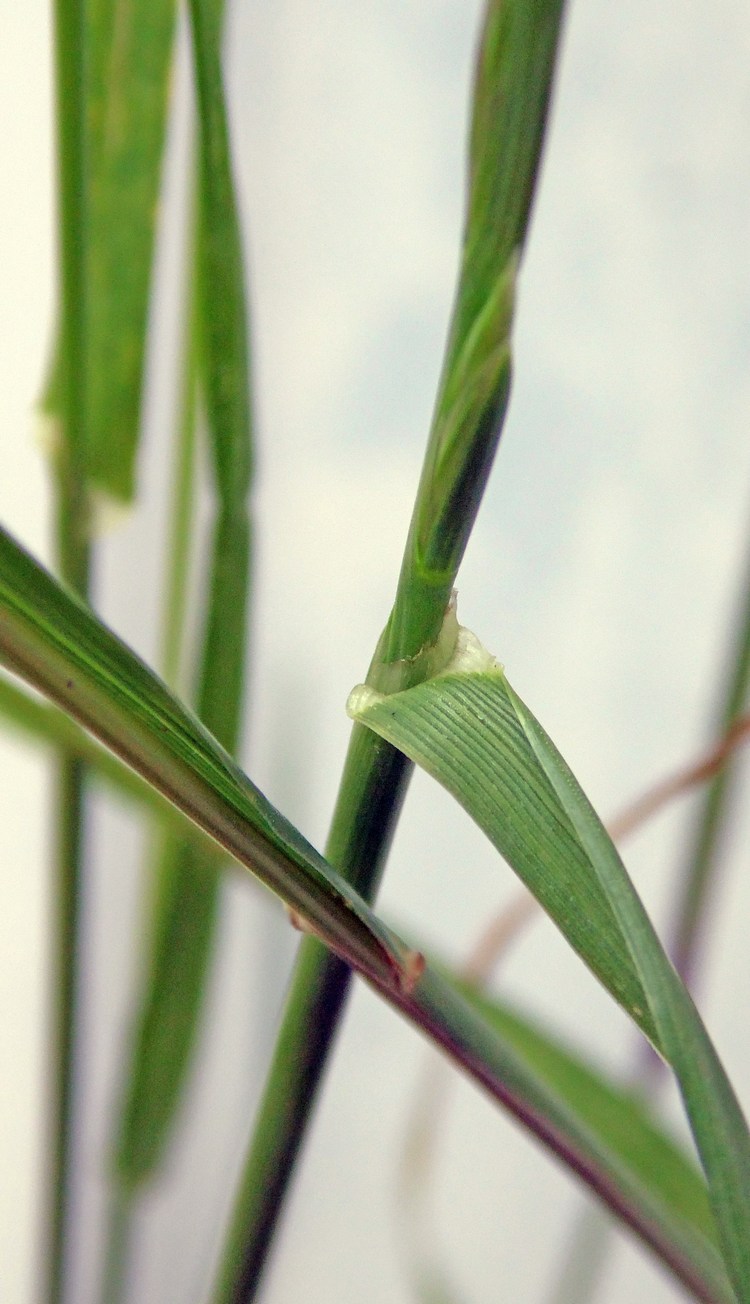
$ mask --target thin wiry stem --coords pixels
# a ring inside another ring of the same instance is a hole
[[[734,775],[730,766],[719,765],[703,801],[686,870],[680,880],[679,897],[674,910],[674,931],[670,952],[678,972],[689,985],[694,977],[703,927],[712,889],[720,863],[722,842],[734,785]],[[730,664],[718,714],[718,728],[729,740],[737,731],[742,737],[743,727],[742,712],[747,708],[750,685],[750,570],[745,579],[737,631],[733,637]]]
[[[55,7],[55,42],[57,143],[63,351],[59,449],[57,453],[57,512],[56,541],[61,577],[83,597],[89,589],[88,508],[83,470],[87,407],[86,182],[86,18],[83,0],[57,0]],[[77,999],[80,985],[82,875],[85,836],[84,825],[85,766],[76,755],[62,751],[58,761],[55,896],[53,1055],[51,1186],[45,1290],[48,1304],[60,1304],[64,1296],[72,1201]]]

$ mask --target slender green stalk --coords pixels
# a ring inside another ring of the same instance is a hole
[[[188,287],[185,309],[185,335],[183,346],[182,386],[179,403],[168,548],[169,568],[163,612],[161,667],[165,682],[176,689],[180,687],[180,680],[189,584],[190,552],[195,495],[196,443],[197,338],[198,328],[197,287],[194,271],[197,255],[196,217],[191,223],[193,247],[188,251]],[[194,199],[190,208],[195,211]]]
[[[563,8],[561,0],[533,0],[524,4],[488,2],[477,62],[470,154],[469,201],[458,290],[432,426],[392,614],[368,672],[367,683],[388,693],[420,681],[449,659],[453,647],[438,647],[454,582],[482,497],[502,429],[510,392],[510,337],[517,263],[527,230],[543,138]],[[254,1299],[346,996],[350,979],[345,967],[308,940],[302,942],[279,1036],[242,1177],[214,1297],[216,1304],[237,1304]],[[327,859],[369,901],[375,897],[412,768],[399,754],[354,727],[326,850]]]
[[[142,1096],[159,1092],[169,1111],[175,1095],[168,1069],[164,1072],[163,1061],[173,1064],[157,1044],[166,1012],[161,989],[164,983],[173,992],[182,975],[163,971],[155,956],[167,946],[179,963],[196,943],[190,929],[175,932],[168,922],[175,913],[173,896],[183,885],[177,875],[182,847],[190,846],[198,860],[212,862],[216,851],[189,831],[161,820],[154,826],[154,838],[148,853],[149,890],[146,895],[145,945],[142,968],[145,978],[131,1035],[132,1044],[118,1127],[127,1131],[126,1114],[142,1107]],[[196,270],[198,243],[195,203],[191,204],[193,218],[186,260],[187,271],[184,316],[183,360],[177,423],[175,430],[166,594],[163,606],[162,669],[165,682],[176,690],[180,677],[185,632],[195,491],[198,303]],[[133,1230],[134,1190],[120,1180],[116,1160],[109,1196],[109,1218],[101,1297],[103,1304],[118,1304],[126,1291]],[[169,1041],[174,1043],[174,1002],[168,1003]],[[128,1146],[130,1137],[119,1138],[112,1150]],[[187,892],[187,910],[196,906]],[[163,1070],[158,1078],[153,1068]],[[185,999],[182,991],[177,1006]]]
[[[191,267],[193,328],[190,332],[187,370],[197,364],[205,394],[216,502],[211,566],[206,577],[204,624],[196,697],[198,717],[230,754],[238,750],[243,712],[251,565],[251,531],[248,507],[253,465],[249,354],[242,245],[236,210],[219,52],[223,2],[200,3],[191,9],[198,107],[199,132],[196,239]],[[152,953],[135,1030],[135,1051],[131,1079],[125,1095],[115,1166],[118,1184],[132,1193],[154,1174],[168,1143],[195,1044],[210,963],[218,903],[217,857],[191,836],[165,845],[158,880]],[[168,636],[167,655],[171,662],[179,636]],[[181,615],[174,611],[173,626]]]
[[[88,506],[83,472],[88,394],[87,355],[86,174],[86,89],[87,67],[86,16],[84,0],[57,0],[55,7],[55,49],[57,146],[62,343],[60,432],[56,458],[56,545],[60,575],[76,592],[85,597],[89,582]],[[53,942],[53,1078],[51,1114],[50,1197],[45,1293],[48,1304],[58,1304],[64,1297],[74,1167],[72,1161],[76,1067],[76,1012],[80,978],[82,870],[84,855],[84,802],[85,768],[77,755],[63,751],[58,758],[56,809],[55,924]]]
[[[313,938],[304,938],[300,945],[290,991],[254,1131],[240,1181],[215,1296],[216,1302],[251,1300],[259,1282],[314,1104],[351,982],[351,968]],[[352,735],[326,856],[367,900],[374,897],[413,768],[402,755],[358,726]]]
[[[702,796],[700,811],[686,871],[680,878],[679,897],[674,911],[675,923],[670,953],[677,970],[689,985],[694,977],[701,934],[711,891],[720,863],[723,836],[735,783],[736,769],[730,757],[716,774]],[[728,735],[746,707],[750,690],[750,566],[745,577],[740,602],[739,619],[733,633],[729,663],[714,730],[716,737]]]
[[[54,985],[53,1090],[52,1123],[54,1134],[50,1158],[51,1207],[49,1213],[49,1245],[46,1262],[47,1276],[46,1297],[50,1304],[56,1304],[64,1298],[68,1237],[70,1227],[74,1168],[72,1161],[76,1088],[77,1000],[80,983],[80,926],[81,872],[84,842],[83,824],[85,770],[80,760],[64,756],[59,757],[56,791],[55,864],[55,923],[52,947],[52,970]]]
[[[196,696],[197,714],[229,754],[237,752],[243,711],[251,563],[251,532],[248,505],[253,469],[249,356],[242,248],[236,210],[219,53],[223,3],[201,1],[191,8],[199,126],[196,238],[191,263],[191,316],[186,363],[186,420],[194,419],[196,366],[205,395],[216,503],[210,567],[205,577],[204,623]],[[122,1100],[114,1160],[113,1235],[119,1236],[142,1186],[154,1176],[166,1153],[191,1068],[212,959],[219,900],[221,857],[191,836],[164,840],[159,863],[148,959],[132,1033],[132,1060]],[[187,510],[176,513],[175,566],[166,643],[167,673],[175,677],[182,637]],[[107,1298],[116,1299],[123,1286],[128,1257],[123,1253],[112,1260],[121,1280],[107,1279]]]

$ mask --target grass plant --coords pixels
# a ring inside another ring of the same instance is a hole
[[[750,1304],[750,1136],[735,1087],[687,986],[718,865],[748,698],[749,619],[733,633],[711,760],[652,797],[653,809],[701,781],[703,802],[665,946],[610,836],[565,760],[496,660],[458,620],[454,586],[489,480],[511,401],[514,317],[552,105],[565,17],[563,0],[485,0],[478,37],[471,101],[466,207],[454,302],[423,464],[390,611],[362,683],[348,698],[353,727],[324,854],[262,793],[240,764],[255,621],[253,493],[257,458],[246,263],[253,229],[242,216],[224,75],[224,0],[191,0],[183,16],[169,0],[56,0],[54,33],[59,289],[55,350],[42,401],[55,430],[56,575],[0,525],[0,713],[4,725],[47,749],[57,764],[54,989],[48,1215],[40,1239],[44,1304],[84,1304],[74,1285],[81,1240],[75,1125],[85,1063],[83,911],[99,870],[87,838],[91,794],[105,789],[148,828],[143,927],[131,940],[138,968],[105,1153],[98,1156],[109,1196],[92,1304],[144,1304],[138,1231],[178,1144],[221,950],[224,891],[239,865],[279,898],[302,935],[245,1156],[227,1185],[221,1245],[190,1282],[190,1299],[232,1304],[258,1300],[353,980],[358,979],[427,1039],[599,1202],[685,1296],[712,1304]],[[461,805],[524,884],[636,1033],[673,1075],[693,1144],[677,1139],[660,1110],[506,994],[487,993],[431,948],[428,914],[417,936],[390,923],[375,902],[415,765],[429,774]],[[190,45],[195,120],[181,299],[183,345],[174,427],[160,664],[153,668],[98,615],[95,527],[103,498],[129,504],[138,495],[146,369],[157,366],[155,247],[180,16]],[[418,1257],[405,1293],[448,1304],[452,1291]],[[518,1285],[501,1271],[495,1298],[519,1298]],[[167,1287],[159,1304],[190,1302]],[[377,1127],[377,1083],[367,1103]]]

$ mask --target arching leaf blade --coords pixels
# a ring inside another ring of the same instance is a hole
[[[448,789],[482,829],[596,975],[656,1045],[659,1039],[640,981],[610,907],[572,825],[529,746],[504,688],[503,673],[498,666],[482,674],[453,674],[447,672],[405,692],[382,697],[357,689],[350,700],[350,714],[398,747]]]
[[[289,905],[314,928],[319,925],[329,937],[338,936],[350,962],[357,963],[352,946],[367,971],[374,969],[408,980],[410,953],[393,939],[357,895],[261,793],[186,706],[171,693],[152,670],[0,527],[0,660],[76,718]]]
[[[508,682],[502,670],[467,631],[462,631],[458,655],[443,674],[404,692],[386,697],[365,687],[352,693],[349,713],[400,748],[441,781],[489,835],[594,972],[660,1050],[675,1072],[704,1170],[726,1264],[740,1301],[750,1300],[750,1138],[744,1116],[700,1016],[666,956],[613,843],[559,752]],[[596,926],[581,926],[583,915]]]

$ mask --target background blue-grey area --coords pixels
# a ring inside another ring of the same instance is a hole
[[[513,404],[493,480],[460,579],[459,615],[500,658],[605,815],[704,745],[750,520],[750,275],[746,251],[750,217],[750,18],[743,2],[572,3],[542,181],[520,287]],[[232,10],[227,36],[237,167],[250,256],[260,443],[257,512],[259,564],[246,763],[255,780],[321,846],[349,733],[342,704],[362,674],[390,605],[430,414],[455,273],[461,217],[468,78],[480,5],[460,0],[240,2]],[[362,988],[357,989],[266,1287],[266,1304],[407,1303],[403,1212],[395,1196],[404,1127],[427,1053],[412,1032]],[[205,1046],[215,1057],[192,1093],[168,1176],[145,1207],[139,1237],[137,1304],[198,1301],[253,1111],[296,938],[277,906],[239,876],[226,895],[224,960],[210,999]],[[51,329],[54,279],[49,30],[45,6],[1,3],[2,136],[0,417],[2,518],[36,551],[48,556],[48,488],[34,406]],[[47,770],[37,755],[2,738],[0,1062],[0,1294],[22,1304],[32,1299],[44,1094]],[[455,1080],[443,1118],[431,1212],[437,1247],[462,1301],[548,1302],[581,1201],[568,1179],[471,1087]],[[85,1114],[77,1158],[83,1231],[76,1252],[74,1299],[93,1302],[99,1268],[95,1236],[103,1211],[104,1142],[135,961],[143,838],[120,813],[97,805],[92,828],[101,863],[87,903]],[[181,227],[173,212],[184,190],[185,122],[175,128],[167,182],[140,509],[105,533],[99,570],[102,613],[148,657],[156,655],[161,505],[169,474],[158,444],[168,430],[176,380]],[[515,889],[509,873],[434,784],[416,776],[380,902],[391,918],[457,958]],[[501,985],[625,1071],[634,1041],[624,1020],[546,924],[537,923],[506,960]],[[748,824],[739,802],[709,934],[713,954],[702,985],[707,1020],[746,1101],[750,1043],[746,949]],[[627,861],[658,921],[668,919],[671,883],[690,829],[686,802],[633,841]],[[599,1295],[610,1304],[677,1301],[682,1295],[622,1237]]]

